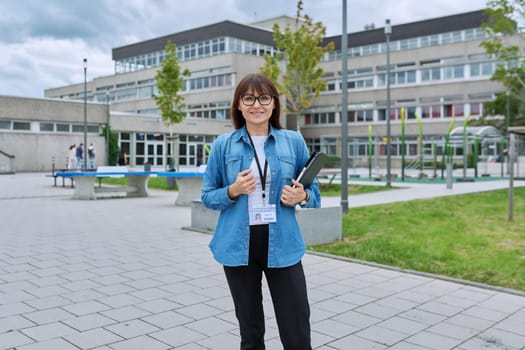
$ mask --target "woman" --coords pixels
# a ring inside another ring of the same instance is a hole
[[[68,170],[72,170],[75,168],[76,154],[76,146],[77,145],[73,144],[69,146],[68,157],[67,168]]]
[[[309,152],[301,135],[296,132],[283,130],[280,124],[280,103],[277,90],[271,80],[261,74],[249,74],[241,80],[235,90],[230,113],[236,130],[219,136],[212,145],[202,185],[202,202],[206,207],[221,211],[214,235],[210,243],[210,248],[216,260],[223,265],[226,277],[234,303],[236,316],[239,322],[241,338],[241,349],[264,349],[265,322],[263,311],[261,284],[264,271],[272,299],[280,336],[284,349],[311,349],[310,338],[309,308],[305,278],[301,261],[306,248],[295,217],[295,208],[298,204],[304,207],[320,207],[320,194],[316,180],[306,188],[295,180],[309,158]]]

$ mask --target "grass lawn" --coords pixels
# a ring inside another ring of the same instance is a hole
[[[153,189],[159,189],[164,190],[177,191],[177,187],[172,188],[168,188],[167,183],[167,177],[162,177],[152,176],[154,177],[149,177],[148,182],[148,188]],[[118,178],[102,178],[102,183],[105,184],[116,185],[120,185],[124,186],[127,185],[127,179],[123,177]]]
[[[508,222],[508,190],[503,190],[423,200],[418,200],[359,208],[351,208],[348,214],[343,216],[343,240],[335,243],[308,247],[313,251],[329,253],[335,255],[369,261],[411,270],[426,272],[525,291],[525,187],[514,189],[514,221]]]

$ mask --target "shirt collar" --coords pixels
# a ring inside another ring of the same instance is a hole
[[[243,141],[250,144],[249,137],[247,130],[245,126],[241,128],[236,130],[237,134],[238,135],[234,138],[238,141]],[[269,138],[275,138],[276,130],[270,123],[269,131],[269,135],[268,133]]]

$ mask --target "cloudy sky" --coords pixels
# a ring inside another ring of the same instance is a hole
[[[128,0],[124,1],[106,0],[0,0],[0,95],[43,97],[43,89],[83,82],[83,57],[88,59],[87,80],[113,74],[112,48],[226,20],[245,23],[286,14],[295,16],[297,0]],[[348,32],[361,31],[366,24],[374,24],[377,28],[383,27],[386,18],[390,18],[393,25],[482,9],[486,4],[486,0],[347,0],[348,12]],[[328,35],[337,35],[342,33],[342,0],[303,0],[303,12],[326,26]]]

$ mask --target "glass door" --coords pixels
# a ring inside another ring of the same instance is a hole
[[[163,166],[164,164],[164,142],[154,141],[155,142],[149,141],[146,144],[146,151],[145,158],[147,162],[148,163],[153,166]]]

